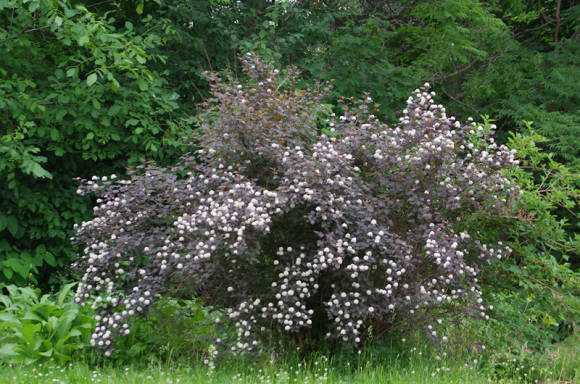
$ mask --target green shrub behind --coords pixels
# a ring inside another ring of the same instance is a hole
[[[74,222],[87,217],[89,210],[87,203],[75,195],[76,183],[74,177],[105,173],[124,168],[128,162],[139,162],[143,157],[164,160],[172,159],[187,145],[190,128],[177,109],[177,94],[168,89],[161,74],[150,69],[150,65],[163,59],[154,52],[161,44],[161,37],[155,32],[144,34],[137,33],[130,22],[119,24],[108,15],[97,16],[86,8],[63,2],[9,0],[0,3],[0,135],[0,281],[23,283],[31,280],[46,284],[49,277],[49,271],[67,264],[75,253],[68,240]]]
[[[131,326],[133,331],[119,343],[118,349],[115,353],[114,358],[120,361],[133,361],[141,358],[170,360],[177,357],[192,361],[204,356],[217,337],[216,314],[211,309],[204,307],[199,300],[188,300],[166,297],[158,302],[149,312],[145,318],[136,319]]]
[[[554,160],[554,155],[544,150],[546,138],[531,130],[531,123],[526,121],[527,131],[513,134],[508,139],[509,147],[518,151],[520,166],[511,170],[511,177],[519,186],[522,192],[515,215],[491,218],[474,217],[467,225],[478,229],[481,236],[492,239],[500,238],[508,242],[514,251],[511,257],[496,264],[483,274],[482,283],[487,302],[494,306],[488,323],[463,322],[456,327],[454,345],[461,350],[465,348],[481,352],[481,345],[486,346],[485,364],[499,378],[524,378],[526,383],[550,378],[560,369],[573,376],[569,368],[555,366],[562,346],[578,338],[577,328],[580,317],[580,277],[571,264],[577,252],[577,241],[572,234],[578,195],[578,176],[568,168]]]

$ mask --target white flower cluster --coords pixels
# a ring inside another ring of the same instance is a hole
[[[281,331],[297,337],[315,329],[343,341],[361,345],[369,330],[387,326],[393,319],[414,318],[451,303],[481,317],[487,317],[478,282],[479,266],[510,253],[504,244],[483,244],[462,223],[471,213],[498,214],[509,209],[518,192],[502,174],[503,170],[516,164],[514,153],[492,141],[492,130],[471,122],[464,124],[447,115],[443,107],[434,103],[427,86],[412,95],[397,127],[389,127],[370,114],[370,97],[357,107],[343,106],[344,114],[329,121],[334,136],[318,135],[310,114],[320,95],[284,90],[276,85],[278,73],[257,60],[248,59],[248,74],[255,76],[257,85],[248,89],[217,83],[214,89],[220,113],[218,119],[206,127],[204,146],[196,160],[186,159],[178,167],[190,169],[187,177],[179,177],[177,170],[148,166],[127,181],[99,178],[83,184],[78,192],[96,192],[100,195],[93,219],[77,227],[77,240],[85,245],[84,257],[79,264],[86,271],[77,290],[77,302],[91,301],[98,313],[93,343],[111,354],[113,337],[129,333],[128,319],[149,309],[156,296],[177,287],[186,287],[207,303],[224,310],[237,330],[237,338],[230,346],[233,351],[256,350],[262,335]],[[424,324],[430,335],[436,338],[435,321]]]

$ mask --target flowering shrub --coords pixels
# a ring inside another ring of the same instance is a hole
[[[373,103],[369,97],[359,102],[342,102],[340,116],[332,115],[321,128],[318,109],[326,90],[322,85],[306,91],[295,88],[296,75],[291,69],[285,77],[251,55],[242,60],[247,74],[253,79],[252,86],[232,85],[211,77],[214,100],[210,100],[199,153],[171,169],[148,165],[131,173],[127,180],[117,180],[114,175],[82,182],[78,192],[98,194],[95,218],[76,226],[76,239],[85,245],[84,255],[77,265],[85,270],[75,298],[79,302],[91,301],[98,315],[92,342],[110,354],[115,336],[129,334],[129,318],[143,314],[160,294],[172,289],[189,289],[206,303],[224,309],[237,331],[237,341],[230,346],[233,351],[253,351],[268,332],[284,332],[298,337],[314,327],[329,337],[360,345],[371,327],[396,322],[422,319],[446,309],[486,317],[477,278],[481,265],[508,255],[510,249],[501,243],[485,244],[462,228],[462,219],[472,214],[493,215],[510,209],[518,190],[501,173],[516,163],[513,152],[493,141],[493,129],[471,121],[463,125],[434,102],[428,84],[412,94],[398,124],[391,128],[372,115]],[[438,336],[431,322],[425,323],[432,337]]]

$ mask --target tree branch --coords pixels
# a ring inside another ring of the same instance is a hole
[[[559,40],[559,36],[561,21],[560,13],[561,7],[561,0],[559,0],[557,1],[556,10],[556,25],[554,38],[555,42],[558,42]]]

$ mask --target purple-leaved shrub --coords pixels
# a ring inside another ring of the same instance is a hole
[[[493,215],[510,209],[519,190],[501,173],[516,164],[513,152],[494,142],[493,131],[470,120],[466,125],[447,115],[444,107],[435,103],[428,84],[412,94],[398,124],[391,127],[372,116],[372,99],[340,104],[340,116],[333,115],[321,126],[318,110],[326,90],[322,85],[299,91],[295,86],[296,75],[292,70],[285,76],[251,55],[241,60],[253,83],[246,87],[211,77],[214,98],[208,102],[200,152],[170,169],[146,164],[123,181],[111,176],[81,182],[79,193],[96,193],[98,197],[93,219],[76,226],[76,240],[84,245],[84,255],[76,265],[84,271],[75,300],[92,303],[98,316],[92,342],[110,355],[115,336],[129,334],[129,318],[144,314],[159,295],[176,287],[186,287],[207,304],[223,310],[237,331],[237,340],[228,346],[235,351],[255,350],[266,334],[285,333],[299,337],[314,327],[330,337],[360,346],[372,326],[402,321],[413,324],[424,316],[446,310],[487,317],[477,279],[481,265],[508,255],[510,249],[501,243],[484,244],[462,227],[462,219],[472,214]],[[425,324],[432,336],[437,336],[434,326]]]

